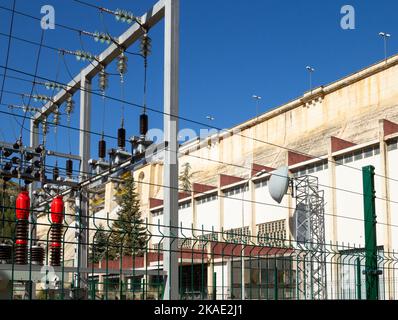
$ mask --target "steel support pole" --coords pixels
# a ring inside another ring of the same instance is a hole
[[[91,79],[88,79],[82,71],[81,77],[80,106],[80,129],[79,142],[80,170],[79,182],[84,180],[88,171],[88,162],[90,158],[90,140],[91,118]],[[75,221],[76,234],[75,239],[76,244],[75,255],[75,267],[86,269],[88,266],[88,249],[89,231],[88,233],[89,220],[88,199],[87,194],[83,188],[78,194],[78,204],[76,212]],[[85,292],[87,288],[87,274],[78,272],[75,276],[75,286]],[[81,297],[79,290],[78,297]]]
[[[366,267],[365,271],[366,279],[366,300],[378,300],[379,296],[379,272],[377,269],[377,249],[376,228],[377,220],[376,222],[375,201],[375,191],[374,182],[375,168],[372,166],[368,166],[362,168],[363,184],[363,195],[364,213],[365,235],[365,247]]]
[[[29,251],[35,243],[37,236],[37,230],[36,226],[37,216],[37,212],[34,210],[32,210],[28,220],[30,220],[29,227]],[[38,123],[31,119],[30,124],[30,146],[32,149],[36,148],[39,144],[39,128]],[[33,281],[29,281],[28,289],[29,299],[32,300],[36,298],[36,286]],[[33,181],[29,187],[29,193],[32,205],[34,200],[33,193],[37,188],[37,182]],[[30,161],[33,162],[38,159],[34,158]]]
[[[178,281],[178,220],[178,149],[177,134],[178,128],[179,90],[178,86],[179,80],[179,0],[165,0],[165,45],[164,82],[164,139],[167,143],[168,147],[165,151],[164,172],[164,216],[165,232],[163,263],[167,276],[164,297],[165,300],[174,300],[178,299],[179,286]]]

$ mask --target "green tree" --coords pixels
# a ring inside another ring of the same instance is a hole
[[[121,256],[142,255],[146,247],[148,237],[144,221],[141,217],[140,206],[138,198],[138,195],[135,190],[135,184],[133,176],[129,176],[126,180],[122,189],[121,196],[119,202],[120,208],[117,214],[117,218],[112,225],[112,233],[110,237],[110,244],[109,249],[111,257],[116,258]]]
[[[15,203],[17,186],[10,182],[5,185],[3,180],[0,180],[0,204],[1,208],[0,213],[0,243],[3,242],[11,243],[14,235],[15,223]]]
[[[181,189],[185,192],[187,192],[191,191],[192,186],[191,179],[193,175],[193,173],[191,173],[191,167],[190,163],[186,162],[182,167],[184,168],[179,176],[180,188]]]
[[[94,237],[93,242],[90,249],[90,261],[93,263],[97,263],[103,259],[105,257],[107,249],[107,236],[102,225],[100,224],[96,233]]]

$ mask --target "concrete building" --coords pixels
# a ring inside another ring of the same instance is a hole
[[[344,243],[357,248],[364,247],[362,166],[374,165],[376,174],[375,178],[377,218],[377,243],[385,252],[398,248],[398,180],[398,67],[398,55],[371,66],[328,85],[317,88],[292,101],[237,126],[226,132],[215,133],[206,139],[190,141],[181,146],[179,164],[189,163],[192,168],[192,193],[180,192],[179,222],[182,228],[180,245],[190,248],[198,237],[203,240],[239,240],[245,236],[265,235],[271,239],[295,240],[294,220],[295,200],[290,196],[286,196],[280,205],[271,199],[268,190],[268,173],[259,177],[253,176],[263,169],[270,171],[283,165],[288,165],[293,177],[309,175],[318,177],[319,189],[324,191],[325,201],[325,231],[326,243]],[[134,172],[143,216],[148,220],[151,236],[149,247],[158,251],[162,241],[163,174],[161,160],[147,164]],[[224,261],[220,257],[210,262],[206,260],[206,281],[210,293],[213,280],[218,287],[229,288],[233,268],[241,268],[231,258]],[[95,216],[104,218],[108,215],[114,218],[118,208],[113,196],[117,191],[115,182],[108,182],[102,190],[104,197],[99,203]],[[349,286],[346,294],[332,285],[328,290],[328,297],[344,296],[354,289]],[[387,287],[385,299],[398,298],[397,287]],[[225,292],[217,291],[217,298],[240,297],[240,293],[233,295],[227,288]],[[265,245],[275,248],[281,247],[283,243],[275,240]],[[385,277],[394,278],[393,270],[387,269]],[[332,270],[328,275],[329,284],[335,281]],[[226,235],[224,239],[215,239],[222,230]],[[387,281],[382,284],[386,287],[393,285]],[[293,289],[285,297],[294,296]],[[198,265],[203,257],[196,257]],[[283,263],[292,264],[291,260]]]

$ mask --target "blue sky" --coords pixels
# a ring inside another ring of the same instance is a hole
[[[309,87],[308,74],[305,67],[310,64],[316,69],[313,79],[314,86],[324,85],[376,62],[384,58],[383,41],[377,34],[382,30],[392,34],[388,47],[389,55],[396,54],[398,47],[398,36],[396,18],[398,2],[393,0],[332,1],[230,0],[181,0],[180,116],[207,123],[206,116],[211,114],[216,119],[209,124],[222,128],[227,128],[256,116],[256,107],[252,97],[253,93],[262,96],[260,111],[265,112],[303,94]],[[127,24],[117,23],[113,17],[104,13],[103,20],[97,10],[83,6],[71,0],[16,0],[16,10],[41,18],[40,9],[42,5],[49,4],[55,6],[56,22],[83,30],[92,31],[108,29],[111,34],[117,36],[127,28]],[[148,81],[149,91],[148,104],[151,108],[163,110],[163,24],[159,24],[150,32],[153,42],[153,52],[150,58]],[[80,41],[79,34],[57,27],[44,33],[44,43],[52,47],[101,53],[106,47],[83,35]],[[38,75],[65,83],[70,81],[64,62],[56,52],[44,48],[41,53]],[[33,74],[38,47],[12,39],[9,66]],[[126,100],[142,105],[142,60],[129,55],[128,75],[126,79]],[[38,42],[42,33],[39,22],[16,14],[14,22],[13,35]],[[91,3],[111,9],[124,8],[141,15],[154,4],[153,0],[124,0],[104,1],[85,0]],[[67,129],[58,129],[57,144],[52,131],[49,137],[49,147],[64,152],[78,153],[78,133],[71,131],[72,149],[67,146]],[[121,109],[119,102],[107,101],[106,112],[105,133],[114,136],[120,123]],[[12,117],[0,114],[0,140],[13,141],[19,134],[20,127]],[[344,30],[340,27],[341,7],[347,4],[352,5],[356,12],[356,30]],[[125,110],[127,134],[131,136],[138,134],[138,116],[142,110],[126,105]],[[99,97],[93,96],[92,130],[99,133],[102,129],[102,103]],[[4,90],[28,94],[32,86],[28,83],[6,78]],[[9,33],[11,13],[0,9],[0,33]],[[120,99],[120,84],[117,76],[111,76],[111,84],[106,94]],[[65,56],[66,64],[74,75],[86,64],[76,61],[75,57]],[[8,39],[0,35],[0,65],[4,66]],[[22,100],[20,96],[4,93],[2,104],[21,104]],[[150,127],[162,128],[161,115],[150,113]],[[182,121],[179,127],[200,130],[200,126]],[[11,8],[13,0],[0,0],[1,6]],[[98,137],[93,137],[92,156],[97,154],[96,148]],[[72,126],[78,126],[78,112],[74,112]],[[51,94],[39,85],[35,90],[42,94]],[[29,143],[29,132],[23,131],[25,145]],[[116,73],[116,65],[111,65],[106,71]],[[115,144],[114,140],[109,140],[108,148]],[[1,105],[0,110],[9,111],[6,106]],[[97,78],[92,84],[97,90]],[[136,45],[129,51],[138,51]],[[10,71],[9,75],[22,76]],[[31,106],[41,106],[32,101]],[[79,100],[78,94],[75,98],[77,105]],[[0,68],[0,74],[4,74],[4,69]],[[61,123],[66,124],[64,115]],[[14,113],[23,114],[20,110]]]

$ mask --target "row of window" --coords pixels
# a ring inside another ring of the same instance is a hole
[[[247,184],[244,186],[240,186],[229,189],[225,191],[224,192],[225,196],[232,196],[237,194],[241,194],[243,192],[247,192],[249,190],[249,186]]]
[[[198,205],[201,204],[208,202],[214,201],[218,199],[218,198],[217,194],[212,194],[214,195],[208,195],[200,198],[196,200],[196,202]]]
[[[378,145],[374,145],[376,146],[372,146],[364,148],[348,153],[343,156],[336,157],[336,165],[339,165],[349,163],[367,158],[381,154],[380,153],[380,149]]]
[[[300,171],[293,172],[294,177],[298,177],[312,174],[315,172],[323,171],[328,169],[328,162],[327,160],[323,160],[314,164],[310,164],[303,167],[298,170]]]
[[[187,202],[185,202],[179,205],[179,209],[182,210],[180,209],[190,208],[191,206],[191,202],[189,201]]]

